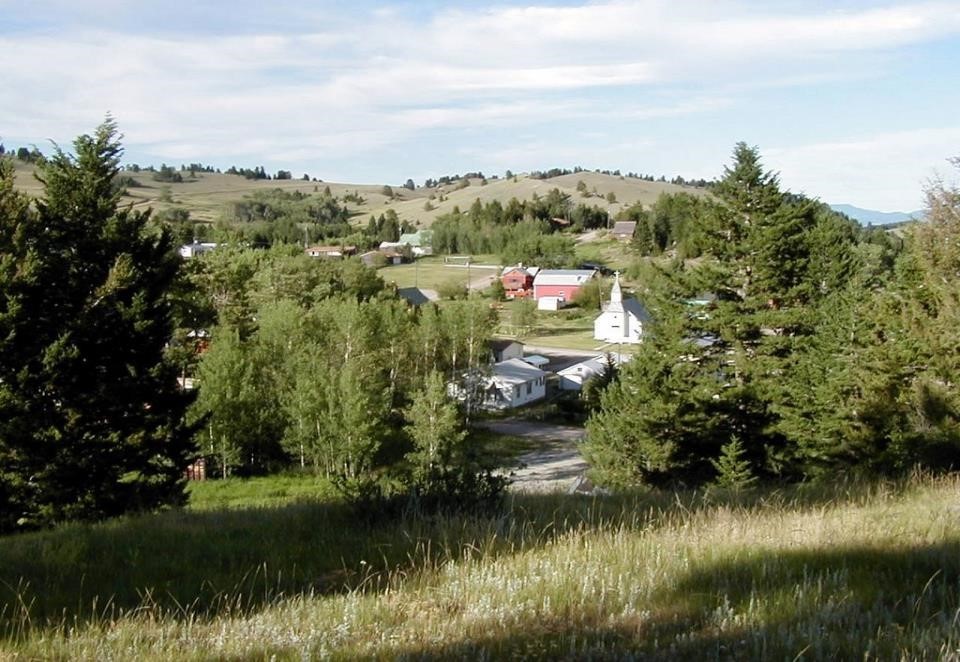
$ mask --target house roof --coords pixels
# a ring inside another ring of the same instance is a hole
[[[533,366],[521,359],[514,358],[494,364],[493,369],[493,376],[500,382],[511,384],[521,384],[535,380],[548,375],[549,374]]]
[[[539,270],[534,280],[534,285],[582,285],[595,276],[596,271],[591,270],[576,270],[568,269],[546,270]]]
[[[398,296],[404,299],[409,303],[415,306],[421,305],[429,303],[430,299],[423,290],[415,287],[408,287],[404,288],[398,288],[397,291]]]
[[[517,265],[505,267],[501,272],[501,276],[504,276],[512,272],[517,272],[529,275],[534,277],[540,270],[540,268],[535,266],[524,267],[521,263]]]
[[[636,228],[637,222],[635,221],[619,221],[614,224],[612,231],[614,234],[623,235],[633,235]]]
[[[412,246],[419,247],[430,242],[430,232],[421,230],[413,233],[405,233],[400,235],[398,244],[408,244]]]
[[[571,365],[557,373],[562,376],[570,376],[577,375],[587,377],[595,375],[602,374],[606,365],[602,357],[596,357]]]
[[[567,367],[557,373],[562,376],[581,375],[587,377],[598,374],[602,374],[607,365],[607,354],[602,354]],[[627,355],[611,353],[610,356],[616,365],[621,366],[632,358],[632,355]]]
[[[522,360],[538,368],[546,365],[550,363],[550,359],[541,355],[534,354],[522,357]]]

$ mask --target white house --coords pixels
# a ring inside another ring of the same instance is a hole
[[[518,358],[514,358],[494,364],[491,376],[484,391],[484,407],[492,409],[502,409],[518,407],[544,398],[546,394],[546,381],[548,373],[538,369]]]
[[[182,257],[188,259],[216,249],[218,245],[217,243],[199,242],[193,242],[193,243],[180,246],[179,253]]]
[[[630,359],[630,355],[600,355],[572,365],[558,372],[560,390],[567,390],[580,391],[587,380],[603,374],[607,368],[608,360],[612,359],[615,364],[619,366]]]
[[[431,241],[433,233],[429,230],[420,230],[416,232],[401,234],[397,243],[401,245],[409,245],[414,256],[422,256],[432,254]]]
[[[313,246],[305,248],[305,252],[308,256],[316,258],[342,258],[355,255],[357,251],[355,246]]]
[[[636,344],[641,342],[644,331],[644,326],[651,321],[651,317],[642,304],[633,298],[623,299],[617,272],[611,292],[610,301],[604,305],[604,310],[596,319],[594,325],[594,339],[601,340],[611,343],[621,343]]]

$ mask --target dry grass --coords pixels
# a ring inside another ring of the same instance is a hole
[[[749,495],[687,494],[585,499],[569,497],[516,497],[503,517],[491,520],[446,520],[427,525],[411,521],[391,544],[408,549],[406,559],[381,573],[377,559],[359,555],[344,562],[360,574],[344,591],[325,594],[306,591],[247,607],[240,596],[204,616],[189,607],[162,610],[146,595],[140,609],[126,615],[25,632],[22,638],[0,644],[0,656],[31,658],[113,659],[285,659],[322,658],[591,659],[635,657],[650,659],[942,659],[960,656],[960,518],[955,504],[960,482],[953,478],[863,486],[803,488]]]
[[[348,193],[359,193],[364,200],[364,204],[348,203],[357,224],[365,224],[371,214],[378,216],[392,207],[400,218],[422,227],[429,227],[437,217],[458,207],[466,211],[478,197],[484,204],[497,199],[504,204],[514,197],[525,201],[535,194],[543,196],[555,187],[570,195],[574,204],[581,203],[606,209],[612,214],[637,201],[650,206],[662,192],[687,191],[698,195],[705,194],[702,190],[667,184],[586,172],[543,180],[518,175],[516,183],[511,179],[490,179],[486,185],[474,178],[468,187],[460,188],[457,183],[429,189],[421,188],[411,191],[397,185],[391,185],[395,196],[392,200],[382,194],[383,184],[359,184],[289,180],[248,180],[240,176],[198,172],[195,179],[169,184],[153,181],[151,172],[127,173],[142,185],[129,188],[126,201],[141,209],[152,207],[158,210],[176,206],[189,210],[193,219],[200,221],[216,221],[226,205],[256,191],[277,188],[313,193],[329,187],[332,194],[341,198]],[[31,195],[40,195],[42,188],[33,176],[34,167],[17,162],[16,184]],[[585,198],[575,189],[579,181],[583,181],[591,192],[595,188],[599,195]],[[160,201],[165,187],[169,188],[174,203]],[[434,209],[427,212],[423,206],[431,195],[436,196],[430,201]],[[611,191],[618,201],[610,204],[604,196]]]

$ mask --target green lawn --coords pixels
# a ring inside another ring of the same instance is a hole
[[[395,282],[398,287],[417,287],[436,290],[442,285],[448,283],[454,283],[465,285],[469,279],[475,281],[482,277],[497,274],[498,270],[473,266],[469,269],[459,266],[449,266],[444,264],[444,258],[440,256],[432,256],[418,259],[415,263],[383,267],[378,272],[385,282]],[[475,264],[498,264],[498,257],[490,255],[473,256]]]
[[[558,311],[538,311],[535,325],[524,335],[520,338],[526,345],[583,350],[602,350],[609,349],[609,344],[593,339],[593,326],[595,314],[587,314],[576,308],[568,308]],[[506,306],[502,314],[501,332],[505,335],[511,335],[514,330],[510,325],[510,306]],[[625,346],[623,352],[630,351]]]
[[[338,494],[329,481],[323,478],[306,474],[290,474],[248,478],[231,478],[224,480],[191,481],[188,485],[189,509],[198,511],[222,509],[279,506],[299,501],[321,501],[338,499]]]

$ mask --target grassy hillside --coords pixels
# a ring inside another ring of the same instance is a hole
[[[628,655],[651,659],[940,659],[960,655],[960,532],[956,502],[960,478],[891,484],[807,486],[742,495],[692,493],[629,495],[601,498],[515,494],[500,517],[366,522],[338,503],[307,502],[253,509],[171,513],[0,539],[0,572],[5,636],[0,639],[0,657],[94,659],[298,659],[310,657],[394,659],[401,656],[468,659],[621,659]]]
[[[606,209],[612,214],[637,201],[651,205],[662,192],[688,191],[697,194],[705,194],[701,189],[681,187],[671,184],[585,172],[540,181],[519,174],[515,179],[490,179],[484,186],[479,179],[470,179],[470,185],[462,189],[458,183],[411,191],[395,185],[391,187],[395,195],[393,199],[383,195],[383,184],[357,184],[292,180],[248,180],[241,176],[198,172],[195,179],[189,179],[185,172],[185,182],[165,184],[153,180],[153,172],[125,173],[140,184],[129,188],[126,201],[138,208],[152,207],[158,210],[176,206],[189,210],[193,220],[216,221],[226,205],[256,191],[277,188],[311,193],[329,187],[332,194],[340,198],[351,193],[358,193],[364,200],[363,204],[349,203],[348,207],[358,223],[365,223],[371,214],[379,215],[392,207],[401,219],[427,228],[439,215],[452,211],[456,205],[465,210],[478,198],[485,203],[496,199],[505,204],[513,197],[524,200],[557,188],[570,195],[575,204],[581,203]],[[17,162],[16,185],[32,195],[39,195],[43,190],[34,176],[34,167]],[[584,182],[591,197],[584,197],[576,189],[580,181]],[[612,191],[616,197],[616,203],[609,203],[605,196]],[[172,203],[162,201],[165,191],[169,192]],[[428,201],[434,209],[428,211],[424,208]]]

